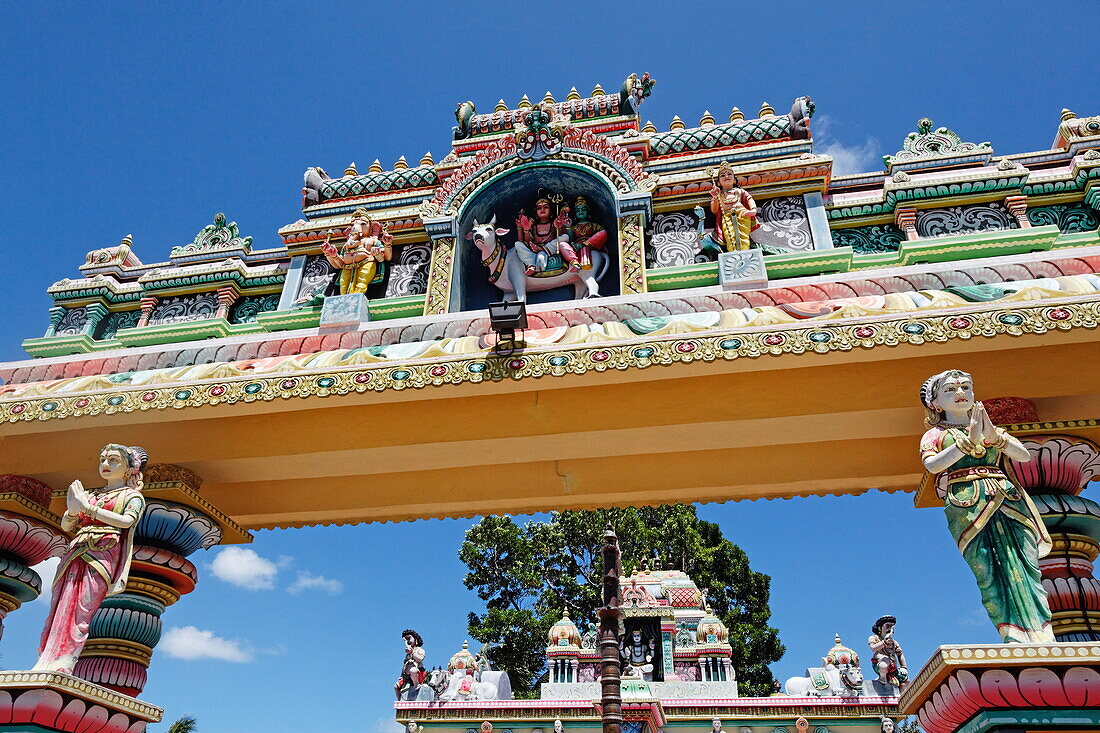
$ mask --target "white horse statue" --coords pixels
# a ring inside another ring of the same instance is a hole
[[[475,218],[471,230],[466,236],[480,251],[482,262],[490,270],[490,282],[502,291],[504,300],[526,300],[527,291],[533,292],[547,290],[572,283],[575,289],[574,298],[599,297],[598,281],[606,272],[610,263],[609,254],[592,248],[591,255],[592,268],[577,271],[569,269],[559,274],[527,276],[526,271],[528,266],[536,261],[537,255],[523,243],[518,242],[509,250],[498,238],[508,233],[509,229],[497,228],[495,214],[487,224],[479,224]],[[562,234],[555,243],[568,242],[568,235]]]

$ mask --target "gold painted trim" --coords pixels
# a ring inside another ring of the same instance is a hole
[[[81,658],[88,657],[107,657],[132,661],[147,667],[150,663],[153,651],[150,647],[134,642],[112,638],[106,639],[102,638],[88,639],[81,654]]]
[[[158,722],[162,719],[163,709],[70,675],[58,672],[14,671],[0,672],[0,690],[26,690],[46,688],[72,695],[86,701],[93,701],[114,710],[123,712],[149,722]]]

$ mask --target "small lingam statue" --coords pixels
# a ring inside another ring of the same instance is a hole
[[[65,511],[61,520],[61,527],[74,536],[58,565],[54,580],[50,609],[42,632],[38,660],[33,670],[72,673],[80,653],[87,641],[90,621],[105,597],[123,592],[128,580],[132,554],[134,530],[145,509],[145,500],[142,494],[143,472],[147,463],[147,454],[141,447],[110,444],[102,449],[99,458],[99,475],[106,483],[102,488],[86,489],[79,480],[73,481],[68,488]]]
[[[876,620],[872,627],[872,634],[867,641],[872,652],[871,664],[878,677],[878,683],[887,684],[900,688],[907,682],[908,678],[907,666],[902,648],[894,638],[894,628],[896,624],[896,617],[892,615],[885,615]]]
[[[1017,462],[1029,462],[1030,453],[1015,437],[993,424],[981,402],[975,402],[972,376],[960,370],[949,370],[930,377],[920,388],[920,399],[925,408],[928,430],[921,439],[920,454],[926,473],[922,489],[936,488],[937,495],[944,499],[948,527],[977,580],[984,607],[1005,642],[1054,642],[1047,594],[1042,585],[1038,561],[1052,549],[1050,537],[1037,510],[1027,493],[1010,479],[1001,464],[1006,457]]]
[[[394,686],[397,699],[400,700],[406,691],[414,693],[417,689],[426,680],[426,671],[423,665],[425,654],[422,637],[415,631],[411,629],[407,629],[402,632],[402,636],[405,646],[405,655],[401,675]]]

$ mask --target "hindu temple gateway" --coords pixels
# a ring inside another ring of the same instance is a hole
[[[913,491],[917,508],[939,508],[1004,643],[941,646],[930,660],[904,659],[889,609],[868,609],[868,644],[824,637],[821,662],[807,659],[774,697],[741,697],[726,631],[691,578],[678,570],[645,568],[620,578],[609,532],[603,607],[595,619],[564,618],[547,630],[549,679],[536,700],[512,700],[506,670],[491,670],[478,652],[409,630],[395,715],[413,733],[561,733],[580,728],[645,733],[684,729],[756,733],[887,732],[912,713],[927,732],[1100,730],[1100,590],[1092,569],[1100,548],[1100,505],[1080,494],[1100,470],[1100,341],[1100,117],[1052,116],[1050,148],[1008,155],[922,118],[877,171],[834,176],[832,158],[814,151],[811,97],[718,120],[709,111],[691,128],[678,117],[662,132],[640,114],[655,86],[648,74],[632,74],[615,90],[496,103],[490,112],[459,104],[447,154],[348,167],[336,178],[314,165],[288,195],[301,196],[302,217],[278,229],[279,246],[262,250],[222,212],[186,243],[92,242],[85,262],[47,289],[53,301],[44,335],[25,340],[28,360],[0,364],[0,620],[37,596],[44,581],[30,567],[53,555],[62,557],[37,668],[0,673],[0,731],[143,731],[162,711],[141,699],[165,614],[199,582],[191,555],[201,548],[249,542],[255,529],[631,505],[886,491]],[[363,442],[362,425],[388,426]]]

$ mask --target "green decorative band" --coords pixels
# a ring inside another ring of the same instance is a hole
[[[1048,301],[1030,306],[971,308],[961,312],[869,322],[822,322],[722,331],[697,336],[667,335],[646,340],[527,351],[507,358],[495,358],[483,353],[444,358],[364,364],[318,372],[308,371],[195,383],[182,390],[176,385],[117,390],[92,394],[54,394],[47,397],[0,400],[0,419],[7,422],[53,420],[92,415],[126,413],[156,409],[182,409],[242,402],[256,402],[414,388],[572,375],[682,363],[838,351],[935,343],[979,337],[1016,336],[1097,327],[1100,322],[1100,296],[1077,296],[1073,301]]]

